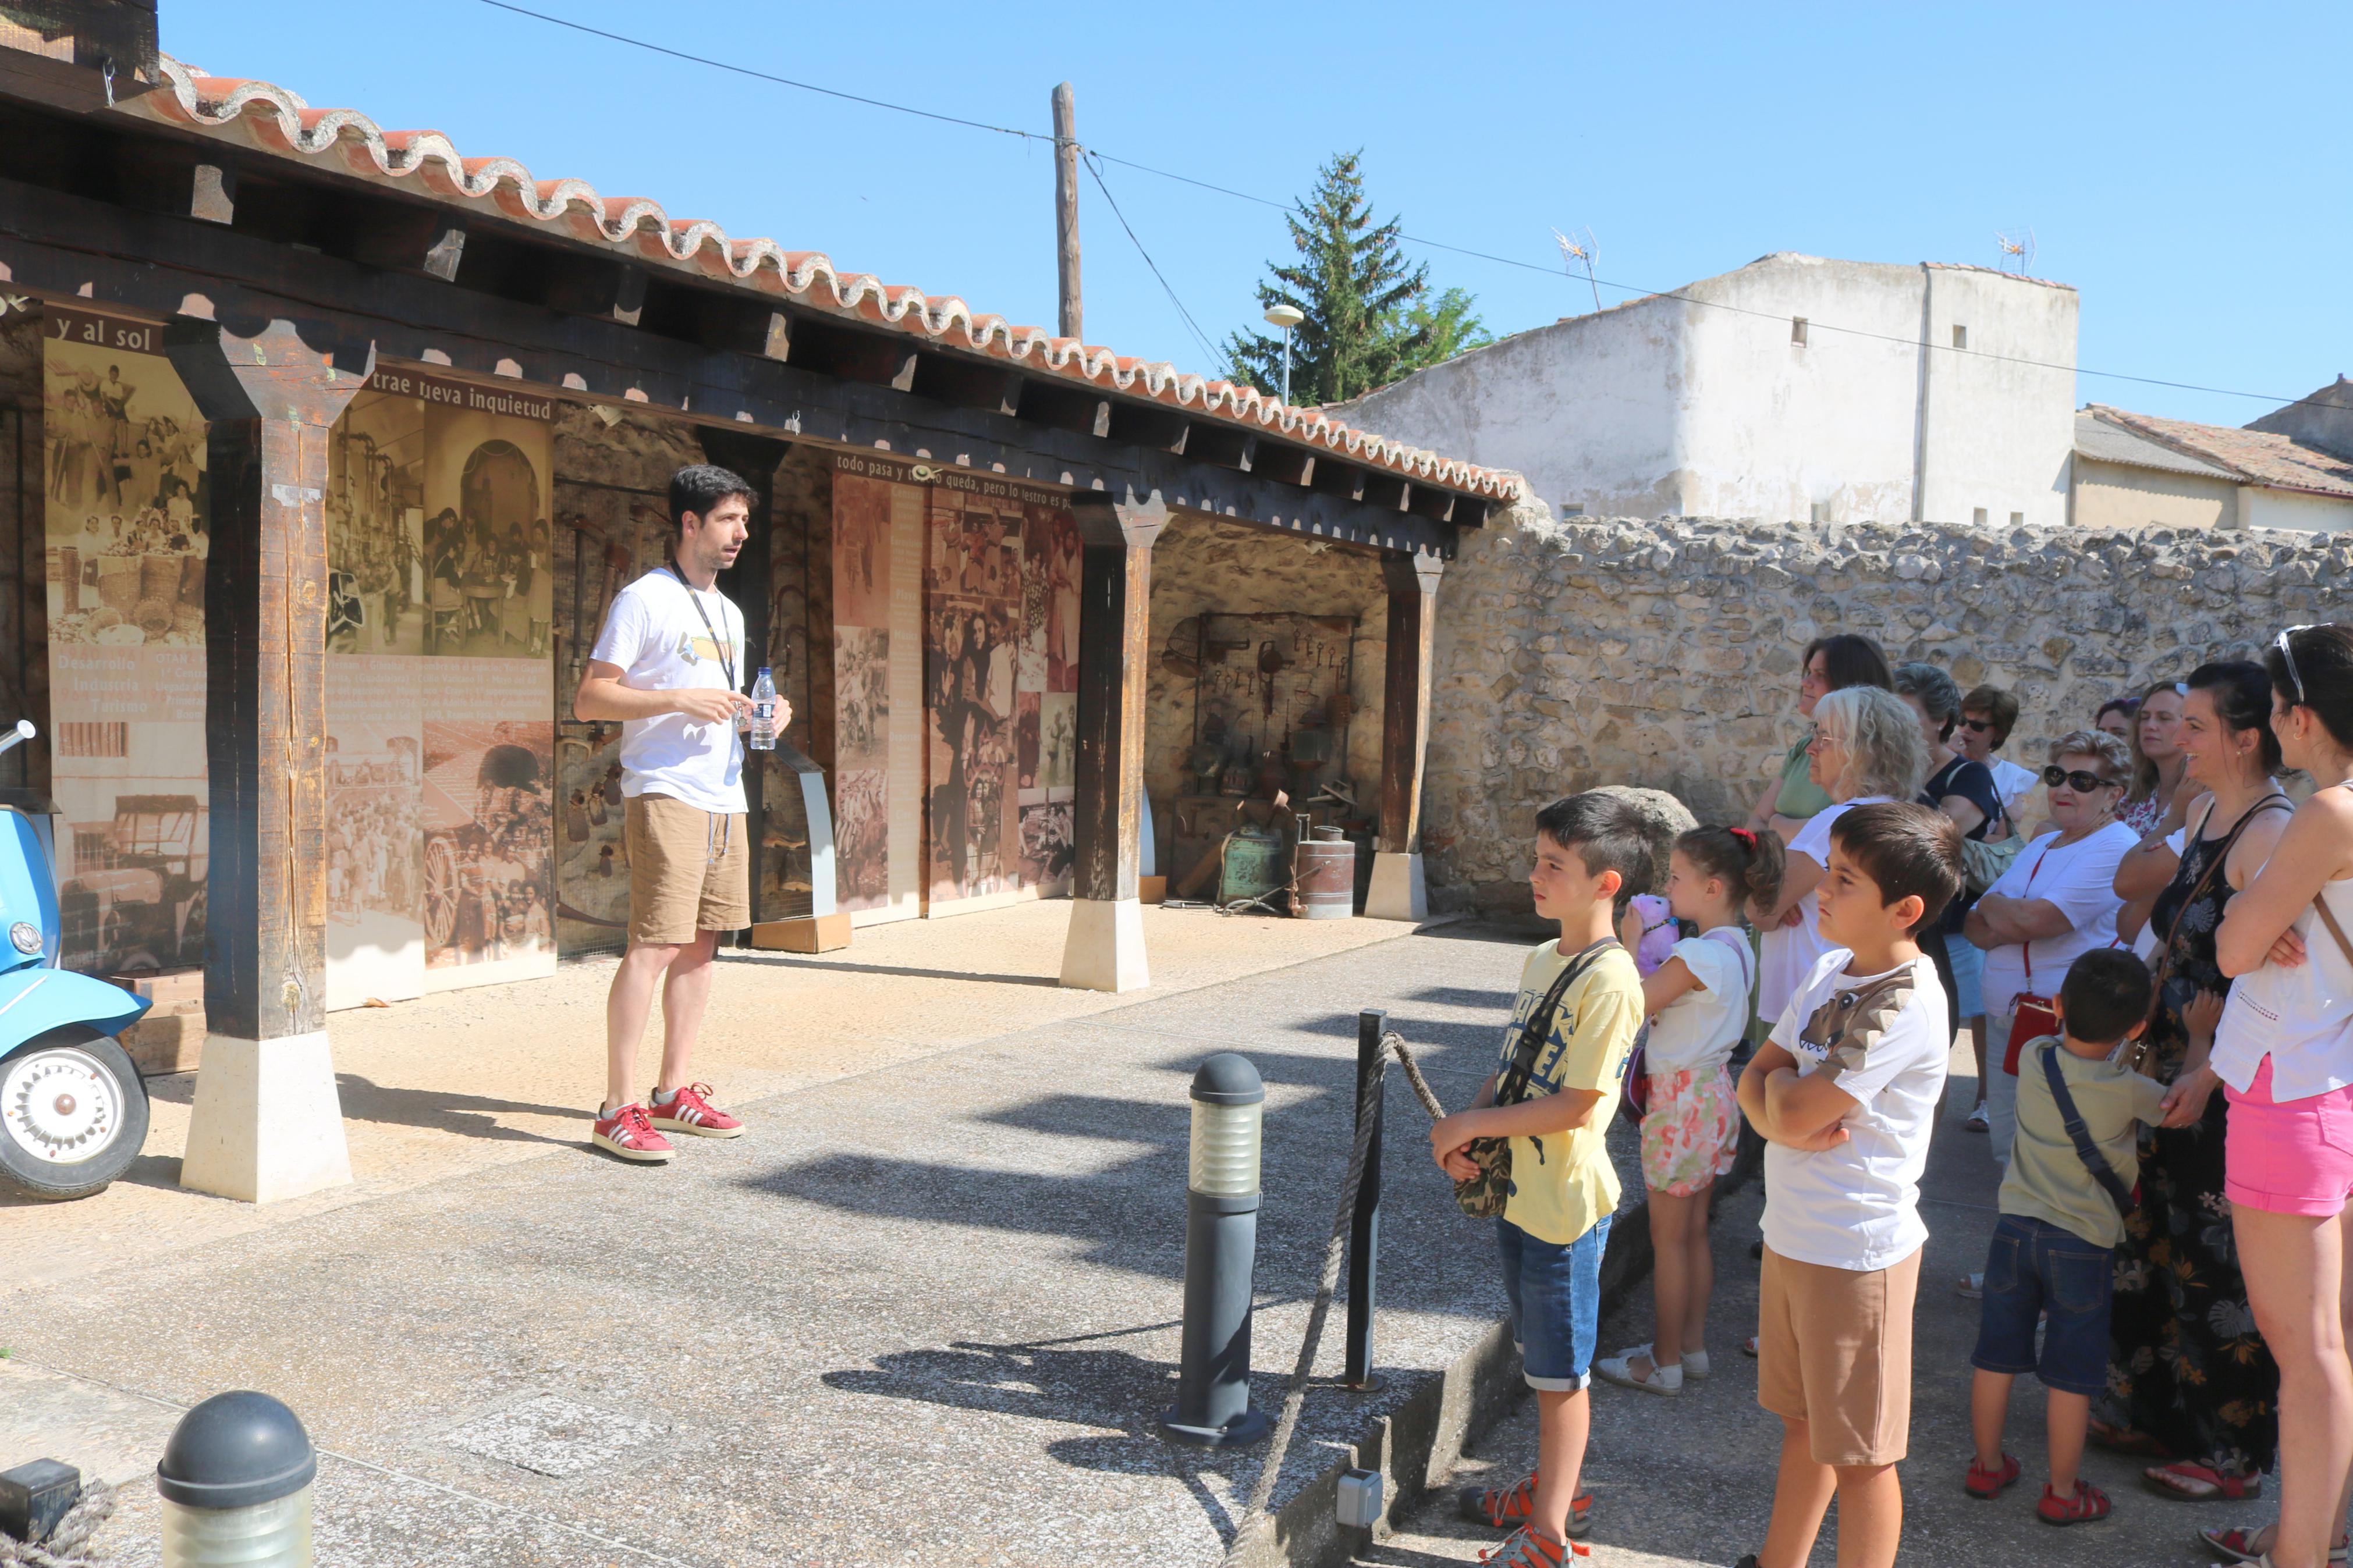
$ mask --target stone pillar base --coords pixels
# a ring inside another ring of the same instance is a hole
[[[208,1034],[196,1083],[181,1185],[255,1205],[290,1199],[353,1181],[327,1034],[321,1032],[262,1041]]]
[[[1149,984],[1139,900],[1107,900],[1074,899],[1060,981],[1066,987],[1117,993],[1144,988]]]
[[[1418,853],[1379,851],[1376,854],[1365,912],[1366,918],[1419,922],[1429,918],[1422,855]]]

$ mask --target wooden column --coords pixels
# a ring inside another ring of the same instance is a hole
[[[326,538],[323,502],[330,429],[373,370],[374,345],[288,321],[221,322],[183,319],[165,328],[165,351],[207,422],[210,548],[206,574],[206,725],[210,805],[206,1006],[208,1036],[194,1103],[183,1185],[254,1203],[285,1199],[352,1180],[324,1024]]]
[[[1385,552],[1382,559],[1388,600],[1378,845],[1366,912],[1368,917],[1418,921],[1427,917],[1427,900],[1419,847],[1420,806],[1428,732],[1437,598],[1444,561],[1435,554]]]
[[[1074,829],[1073,908],[1061,973],[1064,986],[1118,992],[1148,984],[1138,893],[1152,545],[1167,519],[1161,501],[1119,502],[1082,496],[1073,500],[1082,543]]]

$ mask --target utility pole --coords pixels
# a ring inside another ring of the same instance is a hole
[[[1071,84],[1065,81],[1053,89],[1051,100],[1056,151],[1056,207],[1060,300],[1058,329],[1060,337],[1077,339],[1082,336],[1082,307],[1081,283],[1081,247],[1078,220],[1078,143],[1075,137],[1074,93]]]

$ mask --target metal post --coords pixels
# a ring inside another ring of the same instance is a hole
[[[1291,395],[1293,329],[1286,327],[1283,331],[1283,365],[1282,389],[1282,401],[1286,406],[1290,404]]]
[[[1372,1338],[1375,1311],[1385,1098],[1374,1100],[1369,1112],[1373,1127],[1356,1193],[1349,1242],[1345,1384],[1354,1390],[1373,1388]],[[1380,1070],[1381,1041],[1388,1029],[1386,1010],[1366,1010],[1359,1013],[1356,1093],[1359,1118],[1364,1117],[1365,1086]]]
[[[1206,1059],[1195,1076],[1188,1183],[1183,1318],[1176,1401],[1160,1420],[1161,1434],[1169,1442],[1201,1447],[1238,1447],[1261,1440],[1271,1431],[1267,1418],[1249,1399],[1252,1285],[1264,1089],[1256,1068],[1237,1053],[1222,1053]]]

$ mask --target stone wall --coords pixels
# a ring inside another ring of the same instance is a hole
[[[2280,626],[2342,618],[2353,574],[2353,543],[2341,537],[2273,531],[1981,529],[1946,525],[1763,523],[1697,520],[1554,521],[1543,501],[1529,501],[1466,542],[1441,587],[1423,841],[1435,905],[1525,910],[1527,841],[1535,810],[1558,795],[1608,783],[1671,790],[1706,822],[1743,819],[1802,725],[1794,710],[1799,653],[1812,637],[1852,630],[1877,638],[1894,661],[1925,659],[1947,668],[1964,688],[1987,680],[2017,691],[2024,712],[2004,755],[2040,766],[2050,737],[2089,725],[2100,702],[2157,679],[2184,676],[2201,659],[2258,648]]]

